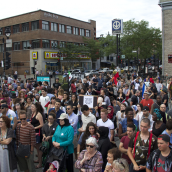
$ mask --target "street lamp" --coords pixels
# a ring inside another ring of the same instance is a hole
[[[5,40],[6,39],[2,38],[3,46],[3,65],[4,63],[3,72],[4,78],[5,76],[5,61],[4,52]],[[11,31],[9,27],[7,27],[5,31],[5,34],[7,38],[8,40],[10,35],[11,35]],[[3,35],[3,32],[1,27],[0,30],[0,35]]]

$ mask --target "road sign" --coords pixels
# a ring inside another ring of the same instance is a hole
[[[112,20],[112,35],[121,34],[123,33],[123,19],[116,19]]]
[[[125,59],[125,55],[121,55],[121,59]]]
[[[12,47],[12,39],[6,39],[6,47]]]

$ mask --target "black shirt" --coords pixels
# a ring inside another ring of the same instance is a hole
[[[134,95],[131,97],[131,102],[133,102],[132,106],[133,105],[137,105],[138,101],[138,97]]]
[[[157,130],[155,127],[155,121],[153,125],[152,133],[157,137],[161,134],[162,134],[162,133],[166,128],[166,126],[163,122],[162,124]]]
[[[167,102],[165,104],[167,108],[168,106],[168,96],[169,95],[165,94],[162,99],[162,103],[165,101],[163,100],[167,100]]]
[[[61,84],[59,83],[53,83],[53,87],[58,89],[60,85],[61,87]]]

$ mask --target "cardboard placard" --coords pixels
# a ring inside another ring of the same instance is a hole
[[[82,108],[83,105],[87,105],[89,108],[93,108],[97,106],[97,99],[98,97],[97,96],[89,95],[79,95],[79,103]]]

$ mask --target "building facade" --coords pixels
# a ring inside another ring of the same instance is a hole
[[[69,62],[62,56],[64,55],[59,56],[59,51],[56,46],[65,46],[66,43],[73,43],[79,46],[84,44],[83,37],[92,39],[96,39],[96,21],[90,20],[87,22],[56,14],[41,10],[32,12],[12,17],[0,20],[0,28],[2,28],[4,34],[0,35],[0,40],[4,37],[5,39],[5,30],[8,26],[11,30],[11,35],[9,39],[12,39],[12,47],[5,48],[5,51],[11,53],[11,68],[8,70],[6,70],[6,74],[13,74],[16,70],[20,76],[25,74],[23,73],[32,74],[31,70],[34,65],[36,69],[44,74],[46,74],[48,70],[56,71],[56,70],[69,68],[68,67]],[[83,67],[86,69],[96,68],[96,62],[92,64],[91,60],[88,56],[84,55],[79,55],[77,59],[72,61],[74,67],[77,66]],[[3,61],[3,45],[1,40],[0,43],[0,60]],[[1,75],[3,70],[1,66],[0,71]]]
[[[168,74],[170,77],[172,74],[172,0],[159,0],[159,5],[162,9],[162,74],[164,75]]]

